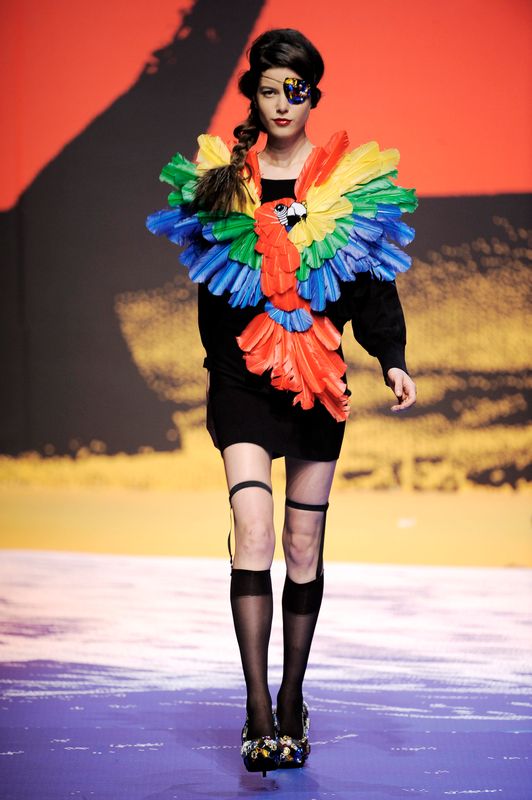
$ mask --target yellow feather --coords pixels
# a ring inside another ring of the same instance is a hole
[[[345,197],[333,198],[331,203],[324,202],[324,197],[331,197],[329,192],[323,195],[318,194],[322,187],[311,187],[307,196],[307,204],[308,214],[306,218],[301,220],[289,232],[288,237],[300,252],[314,241],[322,241],[327,234],[334,231],[336,224],[336,219],[349,215],[352,211],[352,205]]]
[[[387,173],[396,167],[399,161],[399,151],[394,147],[380,152],[377,141],[369,141],[343,156],[327,180],[319,186],[311,186],[305,199],[307,210],[307,217],[299,222],[289,233],[288,237],[300,252],[314,241],[320,241],[335,229],[335,220],[349,215],[353,209],[351,204],[343,195],[375,178]]]
[[[359,186],[390,171],[397,166],[400,157],[399,152],[395,147],[380,152],[377,141],[371,141],[360,146],[344,156],[326,182],[321,186],[316,188],[323,190],[332,190],[332,183],[339,195],[355,190]]]
[[[246,200],[243,207],[238,206],[235,202],[232,210],[239,211],[252,217],[255,217],[255,211],[260,205],[260,200],[258,192],[254,182],[251,178],[245,180],[245,184],[247,188],[246,195]]]
[[[199,147],[197,159],[198,167],[198,171],[201,172],[211,168],[227,165],[230,161],[230,152],[227,146],[221,137],[208,134],[201,134],[197,139]]]
[[[201,134],[197,139],[199,147],[197,158],[197,167],[200,174],[210,169],[230,164],[231,152],[221,137],[208,134]],[[249,215],[254,218],[255,209],[259,207],[260,201],[257,190],[253,181],[249,180],[246,183],[248,191],[244,205],[240,206],[236,201],[233,202],[231,210]]]

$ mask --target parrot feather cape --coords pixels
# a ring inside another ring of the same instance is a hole
[[[346,131],[336,132],[325,146],[313,147],[295,184],[295,196],[261,204],[261,182],[257,149],[248,150],[245,167],[246,200],[242,206],[235,201],[229,214],[191,210],[197,179],[207,170],[230,163],[230,150],[220,137],[203,134],[198,137],[199,150],[195,164],[177,152],[158,176],[172,187],[166,208],[150,214],[145,222],[149,230],[185,248],[179,256],[193,281],[205,284],[215,296],[226,292],[231,307],[255,306],[264,299],[264,311],[256,315],[236,339],[248,369],[259,375],[269,370],[272,387],[294,393],[293,403],[309,410],[318,399],[338,422],[348,418],[349,406],[344,377],[347,367],[338,352],[342,336],[325,314],[327,304],[340,298],[342,282],[356,280],[357,273],[370,272],[375,279],[390,281],[409,268],[412,259],[401,248],[413,241],[414,229],[401,220],[402,212],[413,212],[418,204],[414,190],[395,185],[400,152],[393,148],[381,151],[373,140],[350,151]]]

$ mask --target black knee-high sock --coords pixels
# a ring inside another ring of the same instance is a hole
[[[271,706],[271,698],[268,687],[267,675],[268,649],[272,622],[273,610],[272,588],[270,570],[257,571],[232,568],[230,595],[235,630],[240,651],[247,691],[248,739],[274,734]]]
[[[282,599],[283,619],[284,654],[282,683],[277,696],[277,709],[281,735],[286,735],[301,739],[303,733],[302,722],[302,704],[303,696],[302,687],[314,632],[323,596],[324,576],[322,571],[320,577],[306,583],[300,584],[294,582],[286,575]]]

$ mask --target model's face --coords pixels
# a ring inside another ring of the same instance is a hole
[[[283,83],[286,77],[302,79],[299,75],[289,68],[281,67],[273,67],[262,73],[256,97],[256,101],[260,117],[268,135],[277,138],[292,138],[305,127],[311,108],[309,97],[299,104],[290,103],[285,93]]]

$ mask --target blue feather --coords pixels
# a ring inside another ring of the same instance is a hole
[[[256,305],[262,300],[264,296],[262,290],[260,276],[256,270],[257,274],[257,278],[255,286],[255,292],[252,298],[251,305]]]
[[[374,267],[372,271],[388,280],[393,280],[397,273],[406,271],[411,265],[411,257],[391,242],[383,240],[374,249],[373,255],[379,263],[376,268]]]
[[[351,257],[355,259],[363,258],[369,254],[371,245],[364,241],[357,236],[356,232],[353,231],[347,244],[341,251],[344,252]]]
[[[397,274],[408,269],[412,261],[411,257],[402,251],[392,240],[397,241],[401,245],[409,244],[415,234],[414,230],[399,220],[402,212],[396,206],[389,204],[378,204],[377,217],[373,220],[353,214],[353,228],[346,245],[338,250],[333,258],[324,261],[321,269],[312,271],[307,281],[301,283],[301,296],[311,300],[311,305],[314,310],[322,310],[321,284],[318,286],[313,283],[314,274],[323,272],[324,279],[326,274],[337,283],[334,290],[326,286],[325,297],[327,302],[338,298],[340,292],[338,281],[355,280],[358,273],[369,271],[378,278],[386,280],[394,280]]]
[[[229,302],[232,307],[238,306],[242,307],[256,305],[262,296],[260,288],[260,271],[252,269],[243,265],[241,271],[232,288],[233,293]]]
[[[350,269],[345,255],[342,250],[338,250],[334,257],[326,262],[335,273],[341,281],[352,280],[352,273]]]
[[[233,293],[238,291],[240,289],[247,279],[250,268],[240,262],[233,262],[239,264],[240,269],[239,269],[231,286],[231,290]]]
[[[292,311],[286,311],[276,308],[269,300],[265,304],[265,309],[271,318],[276,322],[284,327],[288,332],[302,332],[309,329],[313,323],[311,314],[305,309],[296,309]]]
[[[325,283],[326,297],[328,301],[335,301],[339,299],[340,295],[340,286],[334,271],[327,260],[323,265]]]
[[[311,292],[311,307],[320,311],[325,308],[325,291],[323,269],[317,269],[311,270],[310,278]]]
[[[181,206],[176,208],[159,210],[146,218],[146,226],[150,232],[160,236],[165,235],[173,242],[182,246],[189,243],[191,240],[201,234],[201,225],[196,215],[191,215],[183,210]]]
[[[396,220],[400,219],[401,215],[401,210],[397,205],[388,203],[377,203],[376,208],[375,219],[381,221],[385,221],[389,219]]]
[[[226,290],[231,288],[232,284],[238,276],[241,266],[239,263],[231,260],[227,260],[223,268],[219,269],[209,282],[208,286],[214,295],[221,295]]]
[[[415,237],[415,230],[404,222],[400,221],[401,211],[397,206],[389,204],[377,204],[377,208],[376,219],[382,222],[385,233],[388,238],[402,246],[408,245]]]
[[[170,241],[182,246],[188,244],[192,239],[197,237],[201,231],[201,227],[196,217],[189,217],[176,224],[174,227],[167,235]]]
[[[227,256],[230,246],[229,244],[221,244],[208,247],[200,256],[196,262],[191,265],[189,273],[191,280],[198,282],[204,282],[208,280],[220,270],[223,270],[227,263]]]
[[[300,297],[307,300],[310,300],[310,273],[308,280],[302,281],[298,280],[296,289]]]
[[[390,240],[395,241],[401,246],[407,246],[415,237],[415,230],[404,222],[386,222],[384,225],[386,235]]]
[[[190,270],[204,253],[206,252],[206,246],[199,240],[194,239],[188,247],[180,253],[179,258],[182,264]]]
[[[203,226],[202,233],[203,237],[208,241],[213,243],[217,243],[218,241],[213,233],[213,223],[208,223]]]
[[[375,220],[355,214],[353,214],[353,227],[356,234],[363,239],[369,241],[373,241],[379,238],[382,234],[383,229],[381,223]]]
[[[162,235],[172,228],[174,224],[183,218],[182,208],[178,207],[174,209],[168,209],[156,211],[148,216],[145,223],[149,231],[156,235]]]

